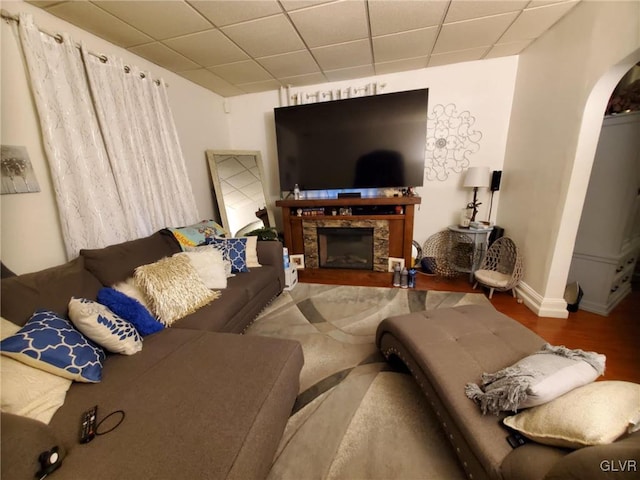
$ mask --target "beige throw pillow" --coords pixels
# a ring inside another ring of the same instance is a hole
[[[550,402],[504,419],[504,424],[538,443],[575,449],[587,446],[612,443],[621,436],[636,429],[640,418],[640,385],[621,381],[603,381],[591,383],[575,389]]]
[[[134,277],[130,277],[124,281],[114,284],[112,288],[136,300],[143,306],[153,315],[150,306],[150,301],[143,291],[138,285]]]
[[[214,292],[208,289],[203,282],[187,257],[183,256],[172,256],[147,265],[136,268],[134,275],[137,283],[149,299],[152,312],[165,326],[169,326],[177,320],[197,310],[220,296],[220,292]]]
[[[246,251],[245,250],[247,268],[251,269],[252,268],[260,267],[263,266],[259,263],[257,253],[257,236],[247,236]]]
[[[0,381],[1,411],[34,419],[48,424],[55,413],[63,404],[68,390],[72,381],[30,366],[2,354],[0,358]],[[5,319],[0,317],[0,334],[2,340],[20,331],[20,327]]]

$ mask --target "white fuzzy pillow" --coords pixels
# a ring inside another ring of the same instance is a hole
[[[223,289],[227,287],[227,279],[222,251],[213,248],[188,251],[176,254],[176,256],[183,256],[187,257],[207,288],[212,289]]]
[[[69,317],[76,328],[89,339],[111,352],[132,355],[136,353],[142,349],[142,340],[138,332],[132,324],[118,316],[105,306],[93,301],[81,298],[72,298],[69,303]]]
[[[134,277],[130,277],[122,282],[117,283],[112,286],[112,288],[136,300],[149,311],[152,316],[154,315],[150,307],[150,301],[142,289],[138,285]]]
[[[48,424],[55,413],[63,404],[68,390],[72,381],[25,364],[7,356],[1,355],[0,360],[0,379],[1,411],[34,419]],[[2,340],[20,331],[20,327],[5,319],[0,317],[0,336]]]

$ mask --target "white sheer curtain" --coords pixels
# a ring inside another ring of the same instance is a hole
[[[159,228],[190,224],[198,220],[197,209],[163,82],[157,85],[147,73],[143,75],[134,67],[126,74],[122,60],[108,56],[105,63],[82,48],[82,53],[66,34],[61,43],[39,31],[29,15],[21,15],[19,25],[20,34],[43,133],[45,147],[52,175],[68,258],[76,257],[80,248],[97,248],[148,235]]]
[[[116,182],[128,221],[133,224],[138,236],[146,235],[162,227],[184,225],[197,221],[197,210],[168,101],[164,82],[156,83],[148,73],[141,72],[134,66],[126,74],[123,61],[108,55],[105,62],[82,49],[83,56],[98,117]]]
[[[125,220],[98,124],[96,119],[80,53],[68,36],[64,35],[61,43],[48,35],[41,33],[28,15],[20,15],[19,30],[40,121],[45,151],[48,159],[59,212],[63,237],[68,258],[76,257],[81,248],[95,248],[124,241],[132,237]]]

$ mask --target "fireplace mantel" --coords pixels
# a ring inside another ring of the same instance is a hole
[[[307,233],[307,250],[309,250],[308,237],[309,225],[317,224],[321,226],[337,224],[348,225],[352,222],[356,225],[360,225],[365,221],[374,221],[379,225],[381,221],[387,226],[388,236],[384,241],[389,250],[384,252],[377,251],[377,256],[405,258],[405,265],[410,265],[413,236],[414,208],[421,203],[421,197],[386,197],[284,200],[277,201],[276,205],[282,209],[285,244],[291,254],[310,254],[305,248],[305,225]],[[379,272],[353,270],[336,272],[336,269],[306,268],[301,278],[308,277],[316,281],[322,281],[323,277],[332,278],[342,275],[368,277]],[[383,260],[378,258],[378,265]]]

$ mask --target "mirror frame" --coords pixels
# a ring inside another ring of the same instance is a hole
[[[268,205],[265,183],[265,174],[260,151],[254,150],[205,150],[210,174],[213,183],[216,200],[219,211],[222,224],[224,228],[228,231],[230,235],[236,235],[231,230],[227,214],[223,195],[216,164],[216,156],[254,156],[259,171],[268,219],[271,226],[275,225],[273,214]],[[255,220],[260,220],[257,216]]]

